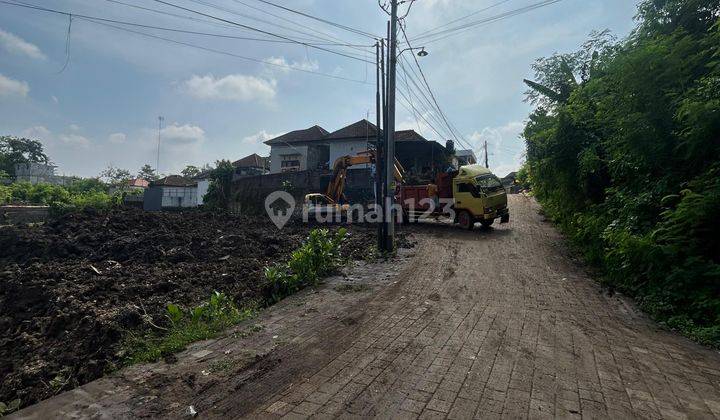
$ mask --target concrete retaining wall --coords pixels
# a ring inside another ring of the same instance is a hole
[[[301,171],[239,178],[234,181],[231,188],[231,201],[229,210],[238,213],[261,213],[265,211],[264,206],[265,197],[274,191],[285,190],[291,193],[294,197],[298,206],[300,206],[306,194],[312,193],[325,192],[331,177],[330,171]],[[348,172],[348,178],[346,182],[345,194],[350,202],[357,203],[371,202],[374,198],[370,169],[356,169]]]
[[[14,206],[10,205],[8,206],[0,206],[0,224],[22,224],[43,222],[48,219],[49,213],[49,206]]]

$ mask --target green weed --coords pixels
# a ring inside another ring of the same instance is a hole
[[[312,230],[306,242],[292,254],[290,260],[286,263],[265,268],[265,277],[267,281],[267,303],[271,304],[277,302],[307,286],[316,285],[321,278],[339,267],[342,263],[340,248],[347,234],[347,230],[342,228],[333,234],[327,229],[316,229]]]
[[[194,308],[184,309],[175,304],[167,304],[166,315],[170,325],[166,330],[155,330],[141,334],[129,333],[122,347],[125,353],[124,364],[128,365],[138,363],[156,361],[165,356],[181,351],[190,343],[216,337],[218,333],[234,325],[255,315],[256,311],[254,304],[245,308],[240,308],[224,293],[214,292],[208,301]]]
[[[21,404],[21,400],[19,399],[15,399],[6,404],[7,403],[1,402],[0,403],[0,417],[12,413],[16,411],[20,408]]]

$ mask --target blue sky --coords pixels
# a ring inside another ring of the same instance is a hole
[[[144,32],[289,67],[275,66],[204,51],[111,28],[75,18],[70,31],[69,56],[66,52],[68,17],[0,4],[0,134],[28,136],[41,140],[60,173],[93,177],[110,164],[136,172],[143,163],[156,164],[158,115],[165,116],[160,161],[161,173],[176,173],[187,164],[203,165],[222,158],[234,160],[254,152],[267,155],[268,149],[261,141],[285,132],[318,124],[331,131],[368,116],[374,121],[374,68],[362,62],[300,45],[217,38],[133,28]],[[490,165],[499,176],[517,168],[522,159],[523,141],[517,137],[531,108],[524,100],[522,79],[532,77],[530,66],[538,57],[575,50],[592,30],[608,29],[622,37],[633,28],[636,3],[628,0],[565,0],[521,15],[469,29],[457,35],[426,45],[430,55],[419,60],[443,111],[479,155],[483,140],[490,142]],[[164,27],[245,37],[266,37],[260,34],[203,21],[210,19],[148,0],[122,0],[125,5],[105,0],[26,0],[27,3],[74,13]],[[168,0],[172,3],[295,38],[331,37],[353,44],[371,44],[371,39],[268,6],[257,0]],[[474,21],[533,4],[538,0],[417,0],[406,20],[409,37],[494,4],[500,4],[459,23]],[[275,0],[279,4],[374,34],[385,32],[386,17],[375,0]],[[442,140],[422,119],[398,105],[398,128],[414,128],[432,140]],[[131,8],[128,3],[197,19],[193,20]],[[299,69],[357,80],[353,82],[295,70]],[[367,53],[354,49],[327,47],[363,56]],[[287,20],[270,16],[257,9],[268,11]],[[374,62],[373,50],[368,50],[367,59]]]

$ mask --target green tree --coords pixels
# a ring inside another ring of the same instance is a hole
[[[140,169],[137,175],[137,178],[142,179],[148,181],[154,181],[158,179],[159,179],[159,177],[156,172],[157,171],[148,164],[144,164]]]
[[[48,156],[44,152],[43,146],[41,142],[34,140],[12,136],[0,136],[0,170],[12,177],[15,177],[15,165],[22,163],[38,163],[49,164]]]
[[[202,171],[201,169],[193,165],[187,165],[181,172],[182,175],[187,178],[193,178],[199,175]]]
[[[720,346],[720,231],[715,219],[720,210],[720,46],[720,0],[647,0],[639,3],[637,29],[625,39],[616,42],[607,34],[597,33],[577,51],[540,60],[533,67],[536,73],[526,99],[536,105],[524,130],[527,152],[526,168],[535,194],[547,213],[590,260],[603,270],[605,283],[637,298],[643,308],[655,318],[703,342]]]
[[[216,162],[216,167],[210,173],[210,184],[207,192],[202,201],[209,207],[220,209],[227,209],[229,205],[231,186],[235,168],[229,160],[221,160]]]
[[[98,178],[81,178],[73,180],[66,188],[72,194],[78,194],[92,192],[105,192],[107,189],[107,185]]]
[[[99,178],[105,181],[109,185],[115,187],[122,187],[128,184],[128,183],[131,178],[131,174],[129,170],[119,168],[109,165],[106,169],[101,172]]]

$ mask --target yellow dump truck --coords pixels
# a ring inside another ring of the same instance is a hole
[[[500,180],[488,169],[480,165],[466,165],[456,171],[437,174],[435,185],[401,185],[398,189],[397,199],[403,209],[405,220],[414,220],[419,216],[453,216],[455,223],[466,229],[472,229],[475,223],[479,222],[485,227],[491,226],[497,218],[502,223],[509,222],[509,211],[507,205],[507,194]],[[436,191],[436,197],[428,196]]]

